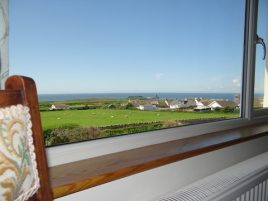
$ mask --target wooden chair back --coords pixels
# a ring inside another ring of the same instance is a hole
[[[49,201],[53,200],[52,196],[52,192],[50,187],[48,174],[48,170],[44,140],[39,109],[38,102],[37,92],[35,82],[30,78],[22,76],[10,76],[6,82],[5,86],[5,90],[0,90],[0,108],[10,107],[11,106],[20,104],[20,105],[28,107],[31,118],[32,126],[32,132],[33,144],[35,148],[35,152],[36,158],[37,168],[40,182],[40,186],[37,192],[32,197],[27,200],[32,201]]]

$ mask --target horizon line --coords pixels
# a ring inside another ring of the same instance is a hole
[[[159,94],[176,93],[192,94],[195,93],[212,94],[239,94],[242,92],[79,92],[75,93],[65,92],[60,92],[58,93],[53,92],[49,93],[38,93],[38,95],[59,95],[76,94],[140,94],[138,93],[144,94],[148,93],[153,94]],[[254,94],[264,94],[260,92],[256,93]]]

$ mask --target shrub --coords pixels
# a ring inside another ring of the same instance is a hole
[[[235,109],[235,108],[228,106],[227,106],[223,108],[223,112],[226,113],[233,113]]]
[[[217,107],[213,110],[216,112],[221,112],[221,108],[219,107]]]
[[[107,108],[110,109],[116,109],[116,106],[114,104],[110,104],[110,106],[109,104]]]
[[[120,135],[127,134],[139,133],[149,131],[155,130],[163,128],[163,124],[161,123],[151,123],[149,124],[142,124],[134,126],[135,125],[130,126],[126,125],[119,128],[115,128],[107,129],[104,130],[105,133],[105,137],[108,137]]]
[[[164,121],[163,126],[164,128],[168,128],[180,126],[181,124],[181,123],[175,120],[166,120],[168,121]]]
[[[83,141],[103,137],[103,133],[100,128],[92,127],[83,128],[81,127],[73,127],[69,125],[68,126],[70,127],[63,127],[52,129],[47,130],[43,133],[45,133],[45,140],[46,146],[51,146],[59,144],[71,143],[72,142]]]

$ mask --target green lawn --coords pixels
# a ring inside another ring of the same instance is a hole
[[[211,118],[223,117],[232,118],[238,117],[240,115],[237,113],[207,112],[191,112],[169,111],[150,111],[128,110],[120,110],[98,109],[93,109],[91,110],[75,110],[57,111],[41,112],[42,125],[45,130],[64,126],[69,124],[73,124],[84,127],[91,126],[100,126],[113,125],[134,123],[149,122],[157,121],[178,120],[194,119]]]

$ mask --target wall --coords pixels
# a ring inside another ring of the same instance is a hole
[[[263,152],[268,151],[268,136],[236,145],[184,160],[157,168],[118,180],[86,190],[56,199],[56,201],[83,201],[87,200],[98,201],[150,201],[170,191],[173,191],[178,188],[197,180],[231,165],[247,159]]]

